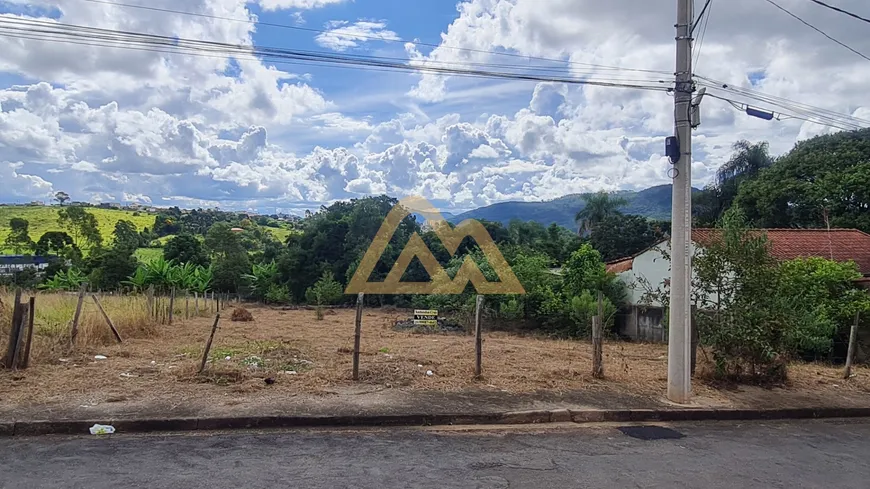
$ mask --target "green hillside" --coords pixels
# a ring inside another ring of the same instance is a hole
[[[60,208],[56,206],[0,206],[0,249],[4,248],[2,244],[9,232],[9,220],[15,217],[27,219],[30,225],[30,236],[35,242],[47,231],[61,231],[65,230],[58,224],[58,212]],[[111,209],[105,209],[89,207],[87,211],[95,216],[98,222],[100,232],[106,242],[111,242],[113,231],[116,223],[121,220],[130,220],[140,231],[145,227],[151,227],[154,223],[154,216],[144,213],[134,217],[134,212],[130,211]]]
[[[510,220],[534,221],[548,227],[552,222],[572,230],[576,228],[575,216],[585,205],[581,194],[571,194],[551,201],[541,202],[503,202],[480,208],[449,218],[449,222],[458,223],[466,219],[481,219],[509,224]],[[625,191],[617,193],[630,202],[620,210],[624,213],[640,215],[651,219],[670,220],[672,185],[662,185],[638,191]]]

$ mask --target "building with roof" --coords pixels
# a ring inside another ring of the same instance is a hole
[[[628,304],[617,323],[618,330],[625,336],[646,341],[666,341],[667,333],[662,322],[664,315],[661,302],[656,299],[656,293],[664,290],[670,279],[670,241],[665,240],[632,256],[607,263],[607,270],[615,274],[628,288]],[[839,262],[854,261],[864,278],[864,282],[870,282],[870,234],[854,229],[760,229],[756,232],[766,233],[770,247],[770,252],[773,258],[781,262],[798,258],[819,257]],[[701,252],[704,246],[715,241],[722,234],[720,229],[700,228],[692,231],[692,253]]]
[[[18,272],[28,268],[35,268],[38,272],[42,272],[50,263],[49,257],[40,256],[18,255],[0,255],[0,276],[11,276]]]

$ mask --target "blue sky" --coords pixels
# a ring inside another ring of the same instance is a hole
[[[191,56],[187,54],[119,49],[104,40],[91,46],[12,37],[0,34],[0,181],[0,202],[47,200],[60,189],[81,200],[300,212],[339,200],[384,193],[397,197],[420,194],[450,212],[511,200],[535,201],[595,190],[639,189],[670,182],[662,140],[673,131],[673,103],[668,93],[545,82],[498,80],[267,62],[260,59]],[[379,56],[410,65],[521,71],[564,78],[664,87],[674,71],[673,12],[641,0],[484,0],[405,2],[393,0],[126,0],[122,3],[301,27],[315,32],[130,8],[99,0],[0,0],[0,22],[39,22],[43,29],[54,29],[52,22],[243,45],[301,50],[333,55]],[[707,78],[870,120],[865,94],[870,64],[776,10],[760,6],[756,0],[736,0],[714,6],[702,44],[697,73]],[[844,129],[795,119],[769,122],[752,119],[721,100],[707,98],[702,105],[703,124],[695,133],[693,184],[702,187],[728,157],[736,140],[768,141],[775,155],[785,152],[801,139]],[[857,49],[870,51],[866,27],[803,0],[782,0],[783,5]],[[772,107],[721,88],[716,93],[765,109],[788,110]],[[843,7],[860,12],[867,9],[862,0],[843,0]],[[380,36],[393,41],[371,40],[364,36]]]

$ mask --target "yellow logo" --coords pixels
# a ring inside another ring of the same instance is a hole
[[[360,263],[346,290],[347,294],[365,293],[370,294],[461,294],[470,281],[479,294],[525,294],[524,289],[483,225],[475,220],[465,220],[453,229],[435,208],[423,197],[408,197],[400,201],[388,214]],[[413,234],[383,282],[371,282],[367,281],[401,221],[413,212],[423,215],[452,257],[463,240],[467,235],[474,239],[499,278],[500,282],[489,282],[485,277],[471,257],[467,255],[452,281],[417,232]],[[402,282],[401,278],[416,255],[431,278],[430,282]]]

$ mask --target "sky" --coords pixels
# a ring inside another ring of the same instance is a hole
[[[385,193],[397,197],[420,194],[445,211],[460,211],[504,201],[539,201],[587,191],[635,190],[671,182],[663,139],[673,133],[673,98],[668,92],[520,80],[498,80],[329,66],[310,62],[278,64],[255,57],[197,56],[11,37],[0,33],[0,202],[47,201],[58,191],[66,191],[74,200],[297,213],[336,201]],[[666,86],[674,70],[675,0],[425,0],[37,0],[0,0],[0,19],[25,18],[188,39],[356,56],[377,56],[422,66],[484,67],[490,70],[523,68],[548,75]],[[870,62],[835,44],[763,0],[713,0],[706,29],[697,29],[697,75],[870,120],[867,86]],[[795,119],[766,121],[749,117],[722,100],[707,98],[702,102],[702,125],[694,133],[693,185],[708,183],[737,140],[768,141],[773,154],[784,154],[799,140],[840,130]],[[870,54],[870,25],[803,0],[776,0],[781,5],[859,51]],[[838,6],[870,18],[870,8],[864,0],[830,0]],[[201,14],[187,15],[119,6],[117,2]]]

